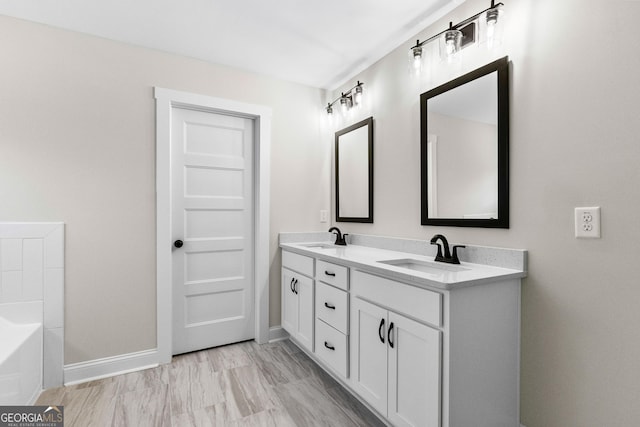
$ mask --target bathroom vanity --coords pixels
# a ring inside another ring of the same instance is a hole
[[[349,246],[334,246],[329,233],[283,233],[280,237],[282,252],[282,326],[290,335],[291,340],[386,422],[395,426],[451,427],[458,426],[519,426],[520,281],[526,274],[526,251],[468,246],[462,253],[460,266],[433,262],[434,248],[428,242],[354,235]]]

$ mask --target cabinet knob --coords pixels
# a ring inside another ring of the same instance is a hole
[[[181,248],[183,246],[184,242],[181,240],[175,240],[174,242],[174,246],[177,248]]]

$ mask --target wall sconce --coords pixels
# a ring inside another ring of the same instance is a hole
[[[362,104],[363,92],[363,87],[364,83],[358,81],[357,84],[346,92],[342,92],[340,96],[331,102],[327,104],[326,110],[327,114],[331,116],[334,112],[333,107],[336,103],[340,102],[340,109],[343,115],[346,115],[350,109],[354,107],[358,107]]]
[[[440,57],[450,63],[457,53],[467,46],[476,42],[476,34],[478,26],[475,21],[483,14],[486,25],[484,26],[487,45],[490,49],[493,48],[495,41],[499,36],[500,27],[499,26],[503,3],[495,3],[495,0],[491,0],[490,7],[454,25],[451,21],[449,24],[449,28],[423,41],[417,40],[415,45],[410,48],[409,59],[411,63],[410,68],[418,74],[424,61],[425,45],[435,40],[440,39]]]

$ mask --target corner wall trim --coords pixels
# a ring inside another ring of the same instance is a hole
[[[64,375],[65,385],[70,385],[117,375],[146,369],[158,366],[158,353],[157,349],[148,350],[99,359],[71,364],[64,366]]]

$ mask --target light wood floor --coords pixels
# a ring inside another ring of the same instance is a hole
[[[199,426],[258,426],[262,427],[351,426],[371,427],[383,425],[375,416],[349,394],[294,345],[287,340],[261,346],[251,341],[173,357],[171,364],[160,367],[76,385],[45,390],[39,398],[36,405],[64,405],[65,427],[114,426],[167,426],[178,427]]]

